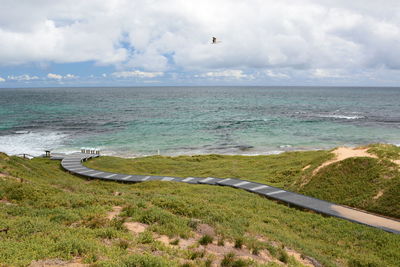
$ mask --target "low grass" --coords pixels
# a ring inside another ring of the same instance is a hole
[[[200,177],[241,178],[282,187],[287,187],[297,180],[302,174],[302,168],[309,165],[311,169],[315,168],[333,156],[327,151],[306,151],[304,152],[290,152],[277,155],[261,156],[251,156],[209,155],[183,156],[174,157],[154,156],[130,159],[104,156],[85,162],[85,166],[106,171],[119,172],[129,174],[156,175],[187,177],[191,176]]]
[[[361,158],[350,158],[323,168],[311,179],[309,183],[299,190],[299,192],[307,195],[358,208],[372,212],[398,218],[400,218],[400,174],[398,166],[390,161],[363,157]]]
[[[400,160],[400,147],[392,145],[386,144],[373,144],[369,146],[368,152],[376,155],[380,158],[395,160]]]
[[[346,205],[391,217],[400,218],[400,177],[399,166],[391,160],[400,159],[400,148],[392,145],[377,144],[369,146],[368,152],[377,155],[378,159],[362,157],[358,158],[351,158],[327,166],[321,169],[314,176],[313,171],[324,162],[334,157],[330,151],[316,151],[294,152],[265,156],[243,156],[209,155],[187,156],[172,157],[154,156],[142,158],[128,159],[105,156],[86,162],[85,165],[92,168],[106,171],[130,174],[159,175],[182,177],[204,177],[237,178],[264,183],[340,204]]]
[[[291,257],[288,259],[282,247],[288,247],[317,260],[325,266],[397,266],[400,261],[400,236],[343,220],[294,209],[248,192],[231,188],[155,181],[133,184],[126,184],[96,180],[88,180],[71,175],[61,170],[59,162],[45,159],[26,160],[0,154],[0,205],[0,229],[8,228],[8,232],[0,232],[0,264],[25,267],[35,260],[52,259],[70,260],[75,259],[98,266],[179,266],[184,262],[190,266],[210,266],[210,259],[207,254],[188,260],[188,256],[196,252],[195,248],[180,249],[165,245],[153,238],[152,233],[164,234],[173,238],[193,236],[194,222],[202,222],[215,228],[217,237],[232,242],[243,238],[243,246],[258,251],[265,250],[278,260],[288,261],[288,266],[302,266]],[[305,165],[318,166],[323,160],[331,157],[327,151],[305,152],[304,158],[300,152],[288,153],[295,163],[287,161],[286,155],[272,156],[273,165],[266,157],[259,166],[270,166],[266,175],[247,166],[245,172],[259,173],[256,179],[286,186],[293,184]],[[127,231],[121,223],[132,220],[150,225],[144,233],[135,235]],[[253,262],[235,258],[226,262],[228,266],[258,266]],[[110,221],[105,218],[114,205],[124,207],[122,214]],[[216,168],[215,174],[203,175],[230,177],[233,172],[223,175],[223,169]],[[146,158],[147,168],[152,167],[151,158]],[[272,173],[286,177],[282,182]],[[114,169],[114,171],[130,173],[125,170]],[[202,168],[198,168],[199,172],[207,172]],[[241,172],[238,166],[234,173]],[[102,158],[92,162],[97,164]],[[224,170],[232,170],[225,165]],[[276,266],[272,262],[267,266]],[[254,241],[260,239],[269,241]],[[226,165],[229,160],[224,159]]]

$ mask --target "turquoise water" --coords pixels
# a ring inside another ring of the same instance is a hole
[[[225,154],[266,154],[294,150],[329,148],[344,145],[353,146],[379,142],[400,144],[400,88],[266,87],[133,87],[131,88],[52,88],[0,89],[0,150],[10,154],[29,153],[36,155],[47,149],[63,152],[75,151],[83,147],[92,147],[99,148],[107,154],[126,156],[140,156],[160,153],[167,155],[216,153]]]

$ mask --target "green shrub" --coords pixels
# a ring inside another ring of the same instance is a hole
[[[172,245],[178,245],[179,243],[179,239],[177,239],[179,238],[175,239],[169,243]]]
[[[84,262],[85,263],[93,263],[97,261],[98,261],[99,257],[95,254],[91,253],[85,257]]]
[[[188,226],[194,230],[196,229],[199,223],[199,220],[190,219],[188,222]]]
[[[352,259],[348,262],[348,266],[351,267],[378,267],[379,265],[375,263],[369,262],[364,260],[360,260]]]
[[[244,242],[243,238],[239,237],[240,238],[236,238],[235,241],[234,247],[239,249],[242,248]]]
[[[140,233],[137,240],[138,242],[139,243],[144,244],[148,244],[153,242],[154,240],[151,232],[147,231]]]
[[[240,259],[236,260],[235,260],[232,265],[232,267],[244,267],[249,265],[249,264],[246,260]]]
[[[90,253],[95,253],[97,249],[96,250],[96,245],[91,242],[88,241],[83,239],[79,239],[72,237],[67,238],[69,239],[65,239],[58,241],[55,247],[55,250],[64,255],[66,255],[74,257],[80,257]]]
[[[281,248],[279,249],[278,250],[278,257],[279,261],[283,262],[284,263],[288,263],[289,259],[289,256],[286,251],[282,248]]]
[[[66,225],[69,225],[75,222],[79,221],[80,217],[78,215],[71,211],[66,209],[58,209],[60,210],[54,209],[53,212],[55,214],[50,216],[50,221],[53,222],[58,223],[62,223]]]
[[[253,247],[251,250],[252,254],[255,255],[259,255],[260,249],[259,247]]]
[[[225,255],[224,256],[224,257],[221,262],[221,267],[229,267],[233,266],[233,264],[235,261],[235,254],[231,252]]]
[[[100,229],[100,230],[97,235],[97,237],[108,239],[112,239],[117,237],[117,233],[114,229],[110,228],[103,228],[105,229]]]
[[[199,240],[198,242],[200,242],[198,243],[205,246],[213,242],[213,237],[212,237],[208,235],[203,235]]]
[[[208,259],[204,262],[204,266],[207,267],[211,267],[212,266],[212,262],[214,262],[210,259]]]
[[[266,244],[266,248],[271,255],[272,256],[276,258],[277,258],[279,253],[279,249],[276,247],[270,244]]]
[[[134,254],[136,255],[131,255],[123,259],[120,265],[120,266],[125,267],[160,267],[171,266],[171,263],[160,257],[155,256],[148,254]]]
[[[196,258],[200,258],[204,257],[205,253],[204,251],[195,250],[191,250],[190,249],[188,258],[191,260],[195,260]]]
[[[101,216],[97,215],[95,216],[91,216],[87,218],[82,221],[82,225],[92,229],[98,228],[102,228],[108,226],[109,222],[106,218],[105,218]]]
[[[14,182],[7,182],[4,189],[3,190],[4,197],[10,200],[21,201],[36,201],[42,197],[44,197],[44,192],[42,192],[36,187],[30,184],[26,183],[19,183],[12,181]]]
[[[116,217],[112,219],[110,223],[110,226],[117,230],[124,230],[126,229],[124,225],[123,225],[126,219],[127,218],[120,217]]]
[[[122,239],[120,239],[117,244],[120,248],[125,250],[126,249],[129,247],[129,241]]]

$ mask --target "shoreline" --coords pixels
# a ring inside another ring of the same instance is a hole
[[[50,146],[43,146],[43,143],[37,143],[33,142],[26,148],[20,144],[15,145],[9,144],[0,145],[0,151],[9,155],[14,155],[27,154],[35,156],[42,156],[47,149],[54,153],[70,154],[81,150],[81,148],[100,150],[102,155],[107,156],[111,156],[125,158],[136,158],[156,156],[175,157],[184,156],[207,155],[249,156],[257,156],[276,155],[288,152],[301,152],[310,151],[331,150],[340,147],[346,147],[351,148],[364,147],[376,144],[393,145],[400,148],[400,142],[395,142],[381,142],[359,143],[355,144],[349,143],[339,143],[334,145],[304,146],[281,145],[274,147],[259,147],[247,145],[231,145],[216,147],[211,147],[210,145],[197,148],[193,147],[159,150],[154,150],[151,152],[137,152],[130,149],[121,149],[117,147],[107,146],[101,146],[67,147],[63,145],[56,145],[54,149]]]
[[[110,150],[103,150],[100,148],[101,155],[106,156],[118,157],[123,158],[138,158],[156,156],[174,157],[185,156],[212,155],[240,156],[261,156],[276,155],[288,152],[296,152],[319,151],[323,150],[326,151],[333,150],[339,148],[352,148],[350,149],[366,147],[376,144],[392,145],[400,147],[400,144],[388,143],[368,143],[366,144],[339,144],[336,146],[329,146],[310,148],[301,148],[301,147],[282,150],[263,150],[235,152],[230,152],[210,151],[208,154],[208,151],[203,152],[195,149],[191,151],[185,152],[180,151],[174,152],[164,153],[160,149],[160,154],[156,153],[149,153],[137,154],[129,152],[117,152]],[[61,151],[55,150],[54,152],[66,153],[67,154],[73,153],[81,149],[77,149],[75,150]]]

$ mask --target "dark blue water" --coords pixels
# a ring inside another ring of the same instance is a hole
[[[160,153],[169,155],[209,153],[250,154],[262,154],[291,150],[329,148],[341,145],[348,145],[352,146],[379,142],[400,144],[400,88],[267,87],[134,87],[132,88],[52,88],[0,89],[0,150],[11,154],[20,153],[40,154],[45,148],[60,151],[74,151],[82,147],[97,147],[108,153],[126,156],[145,155]]]

